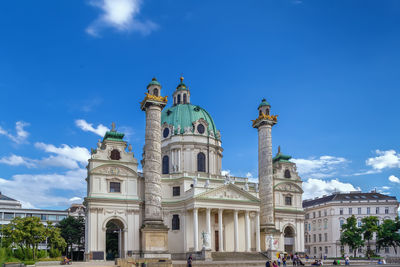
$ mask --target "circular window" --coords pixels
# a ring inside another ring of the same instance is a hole
[[[169,128],[165,128],[163,131],[163,137],[166,138],[168,137],[169,133]]]
[[[205,129],[204,125],[200,124],[197,126],[197,130],[200,134],[204,134],[205,130]]]

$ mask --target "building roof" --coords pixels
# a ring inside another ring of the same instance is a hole
[[[213,120],[209,113],[204,109],[199,106],[194,105],[190,104],[179,104],[163,110],[161,120],[161,124],[167,123],[174,126],[174,134],[183,134],[187,127],[193,128],[193,123],[202,118],[208,123],[208,133],[213,132],[216,139],[217,137],[217,129]],[[180,132],[178,133],[178,125],[180,128]]]
[[[16,200],[4,195],[0,192],[0,200],[14,201],[18,201]]]
[[[362,193],[364,192],[354,191],[356,192],[344,193],[333,193],[333,194],[310,200],[304,200],[303,203],[303,208],[319,205],[331,202],[340,201],[355,201],[372,200],[376,201],[377,200],[397,200],[395,196],[390,196],[384,195],[380,193],[374,192]]]
[[[258,107],[259,108],[263,106],[270,106],[270,105],[265,98],[263,99],[262,100],[262,101]]]
[[[154,77],[150,83],[148,84],[147,89],[152,85],[156,85],[161,86],[161,84],[157,81],[158,80]]]

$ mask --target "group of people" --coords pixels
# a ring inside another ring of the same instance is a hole
[[[278,253],[277,255],[277,259],[276,261],[272,261],[268,260],[266,263],[266,267],[280,267],[282,262],[283,267],[284,266],[287,266],[287,262],[290,260],[292,260],[293,266],[300,266],[300,265],[304,266],[304,264],[301,260],[301,259],[297,254],[297,253],[293,255],[293,254],[288,255],[286,254],[282,256]]]

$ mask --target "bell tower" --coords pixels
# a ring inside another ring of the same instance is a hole
[[[161,112],[167,103],[167,97],[161,97],[161,85],[154,77],[147,87],[148,91],[144,99],[141,103],[141,110],[146,112],[145,143],[143,161],[144,188],[145,202],[143,225],[141,229],[142,254],[144,258],[159,258],[170,259],[170,255],[168,252],[168,227],[164,224],[162,210],[161,201],[162,197],[161,192]]]
[[[273,251],[277,249],[274,246],[274,238],[277,234],[275,223],[274,203],[273,182],[272,142],[271,132],[272,128],[277,122],[277,115],[270,115],[270,105],[264,98],[258,108],[259,115],[257,119],[253,121],[252,126],[258,130],[258,168],[259,186],[260,208],[260,226],[262,234],[261,247],[262,250],[271,252],[271,257],[274,255]]]

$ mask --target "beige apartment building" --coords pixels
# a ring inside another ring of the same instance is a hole
[[[348,246],[341,246],[340,241],[341,224],[346,223],[347,218],[353,215],[357,218],[358,225],[361,226],[361,219],[368,216],[374,216],[378,217],[380,223],[387,219],[395,219],[398,214],[399,203],[395,197],[386,195],[373,191],[366,193],[358,191],[347,193],[335,193],[317,198],[303,201],[303,207],[306,213],[305,218],[305,251],[310,256],[320,258],[325,256],[330,257],[335,257],[348,254],[352,256],[353,252]],[[374,239],[370,243],[371,249],[376,251],[376,253],[382,256],[390,256],[395,255],[394,248],[387,248],[377,249],[374,235]],[[364,256],[367,250],[367,245],[357,250],[357,255]]]

